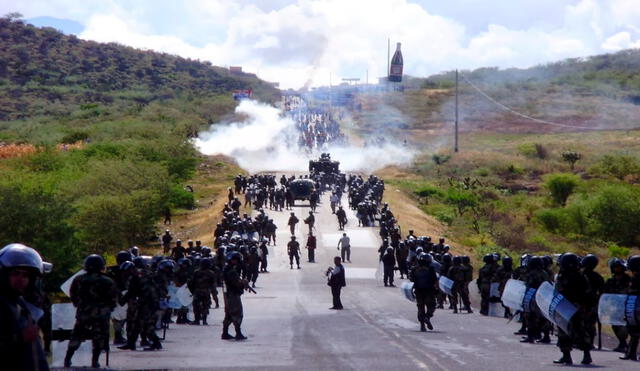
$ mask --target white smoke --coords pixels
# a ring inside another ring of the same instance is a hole
[[[246,118],[243,122],[221,123],[214,124],[208,131],[201,133],[195,142],[197,148],[205,155],[223,154],[234,158],[242,168],[253,173],[263,171],[308,171],[308,160],[319,157],[317,152],[311,154],[299,149],[297,145],[298,134],[293,120],[281,115],[280,109],[251,100],[243,100],[236,108],[236,113]],[[412,149],[392,143],[386,143],[380,146],[357,147],[351,146],[331,146],[321,152],[331,152],[332,159],[340,162],[340,170],[349,172],[358,171],[371,172],[389,165],[401,165],[410,163],[415,153]]]

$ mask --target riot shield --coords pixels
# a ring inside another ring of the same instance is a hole
[[[454,283],[452,280],[444,276],[440,276],[439,281],[438,280],[440,290],[450,296],[453,295],[452,290]]]
[[[627,298],[625,305],[625,316],[628,326],[637,326],[640,322],[640,301],[638,296],[630,295]]]
[[[68,340],[75,323],[76,308],[70,303],[52,304],[52,324],[53,336],[51,347],[51,362],[50,366],[55,367],[62,367],[68,344]],[[89,366],[91,363],[91,341],[84,341],[76,352],[73,359],[73,363],[80,366],[84,365]]]
[[[620,326],[624,326],[627,324],[626,320],[625,311],[627,299],[627,295],[619,294],[603,294],[600,298],[598,308],[598,315],[601,323],[606,324]]]
[[[193,297],[192,294],[188,288],[186,284],[181,286],[180,286],[176,292],[176,295],[178,299],[182,305],[187,307],[190,306],[193,301]]]
[[[60,286],[61,291],[70,298],[70,290],[73,280],[78,276],[86,273],[87,272],[83,269],[73,275]]]
[[[178,287],[172,282],[168,287],[168,293],[169,299],[168,304],[171,309],[180,309],[182,306],[177,296]]]
[[[525,292],[522,304],[523,310],[525,312],[532,312],[535,307],[534,305],[536,297],[537,289],[533,288],[527,288]]]
[[[403,282],[401,286],[401,290],[403,294],[406,299],[412,302],[416,301],[415,297],[413,293],[413,289],[414,283],[412,282]]]
[[[441,264],[438,262],[434,260],[431,264],[431,265],[434,269],[437,274],[438,274],[442,273],[440,272],[441,268]]]
[[[543,315],[551,322],[559,327],[568,334],[569,332],[569,324],[571,319],[578,309],[562,295],[555,290],[553,285],[548,282],[544,282],[538,289],[535,296],[536,302]]]
[[[495,283],[491,283],[490,290],[490,298],[491,302],[497,302],[499,301],[501,296],[500,293],[499,286],[500,284],[496,282]]]
[[[513,279],[509,279],[506,284],[501,297],[502,302],[504,305],[517,311],[523,311],[523,301],[525,296],[526,288],[526,284],[522,281]]]

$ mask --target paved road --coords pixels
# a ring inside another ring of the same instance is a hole
[[[437,370],[459,370],[464,367],[475,370],[533,370],[557,368],[550,362],[560,356],[554,345],[521,344],[513,333],[518,325],[500,318],[484,317],[477,314],[453,314],[447,310],[437,310],[433,322],[436,331],[420,333],[414,305],[402,297],[398,288],[388,288],[374,279],[379,241],[376,228],[358,228],[351,213],[347,232],[352,238],[352,264],[346,264],[347,286],[343,291],[344,311],[329,310],[331,299],[324,272],[337,254],[336,245],[341,232],[337,228],[337,222],[329,209],[326,194],[323,205],[316,214],[318,242],[315,264],[306,262],[306,253],[303,249],[302,269],[289,269],[286,246],[290,234],[286,224],[288,212],[270,212],[279,227],[277,245],[270,248],[270,273],[260,275],[258,282],[258,295],[244,294],[245,317],[243,330],[249,338],[246,342],[220,341],[222,309],[212,310],[208,326],[171,325],[162,352],[133,352],[114,350],[111,356],[111,366],[118,369],[179,369],[246,368],[282,370],[385,370],[414,369]],[[619,354],[608,351],[598,351],[593,354],[596,366],[619,370],[638,370],[639,363],[618,360]],[[306,240],[306,226],[301,222],[296,234],[303,245]],[[296,207],[295,211],[301,221],[308,214],[308,207]],[[575,361],[580,362],[581,356],[574,351]]]

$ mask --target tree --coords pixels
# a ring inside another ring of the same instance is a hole
[[[575,163],[581,159],[582,157],[581,153],[571,150],[567,150],[562,152],[562,157],[563,161],[570,163],[571,171],[574,171]]]
[[[433,154],[432,157],[432,161],[436,164],[437,168],[437,172],[439,176],[440,170],[440,166],[447,162],[451,157],[450,155],[440,154]]]
[[[556,204],[563,206],[565,206],[568,198],[573,192],[578,185],[579,179],[578,177],[572,174],[551,174],[546,178],[545,186],[550,192],[551,197]]]
[[[478,205],[478,199],[476,195],[471,192],[451,187],[447,192],[446,197],[446,201],[456,207],[457,214],[460,216],[469,208],[472,208]]]

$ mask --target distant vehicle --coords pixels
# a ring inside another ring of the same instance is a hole
[[[314,182],[309,179],[297,179],[292,181],[289,185],[291,191],[295,200],[309,200],[312,192],[314,190],[315,186]]]
[[[309,171],[312,173],[337,174],[339,174],[339,167],[340,163],[337,161],[332,161],[329,153],[322,153],[319,160],[309,160]]]

